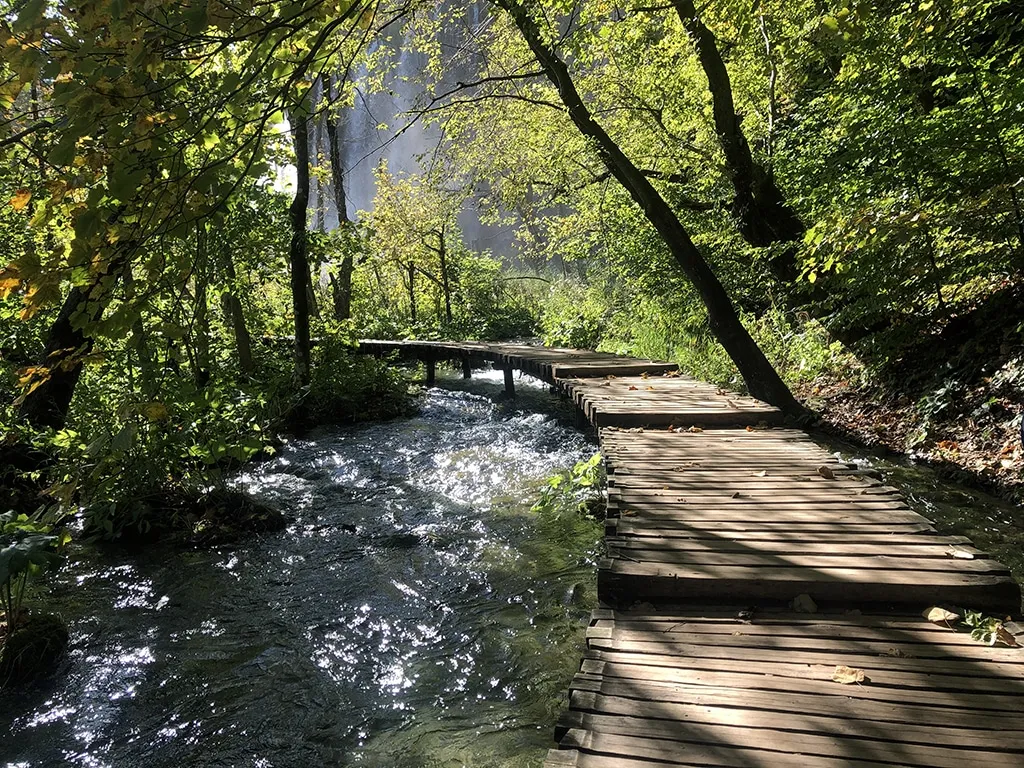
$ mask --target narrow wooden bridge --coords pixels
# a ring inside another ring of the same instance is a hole
[[[1024,656],[1024,628],[1007,622],[1003,643],[992,648],[921,614],[936,606],[981,610],[1001,617],[1020,612],[1021,591],[1005,568],[961,537],[941,535],[873,473],[838,460],[798,430],[786,428],[777,409],[682,376],[673,365],[604,354],[509,344],[365,341],[361,350],[378,355],[397,353],[426,361],[430,379],[437,360],[462,361],[465,376],[479,360],[502,368],[511,394],[514,368],[539,377],[564,393],[597,430],[608,473],[607,558],[599,564],[598,583],[602,607],[591,618],[585,655],[545,767],[632,768],[643,766],[907,766],[961,768],[968,763],[1014,768],[1024,767]]]

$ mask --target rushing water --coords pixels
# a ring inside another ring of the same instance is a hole
[[[131,558],[81,546],[56,578],[47,602],[70,622],[72,642],[67,660],[55,679],[29,692],[0,694],[0,766],[58,766],[514,766],[537,765],[551,743],[554,719],[581,651],[583,618],[594,604],[596,523],[535,516],[528,508],[545,476],[590,455],[595,447],[556,416],[557,400],[535,381],[523,379],[516,404],[500,403],[499,372],[429,390],[419,416],[380,424],[330,429],[292,442],[274,459],[237,478],[237,483],[295,517],[287,531],[219,551],[145,553]]]

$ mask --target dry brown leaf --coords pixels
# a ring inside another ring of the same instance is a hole
[[[644,388],[647,391],[654,391],[654,387],[652,386],[648,386]]]
[[[701,433],[704,431],[702,427],[696,426],[691,426],[687,431],[691,433]]]
[[[649,378],[649,374],[646,372],[642,372],[640,375],[641,378],[645,380],[647,380]]]
[[[841,684],[859,684],[864,683],[867,679],[863,670],[858,668],[853,668],[843,665],[837,665],[831,680]]]
[[[832,469],[825,465],[822,465],[817,468],[817,474],[823,478],[830,480],[834,480],[836,476]]]
[[[958,614],[941,607],[935,606],[924,611],[922,615],[930,622],[939,626],[951,628],[953,624],[959,621],[962,617]]]
[[[15,211],[21,211],[27,206],[33,194],[27,189],[18,189],[10,200],[10,204]]]
[[[1000,625],[996,630],[995,637],[997,642],[1000,642],[1011,647],[1018,647],[1019,644],[1015,636],[1002,625]]]
[[[751,432],[755,431],[754,427],[748,425],[747,427],[746,425],[746,430],[747,432]]]
[[[626,510],[622,512],[621,511],[621,516],[625,517],[629,517],[636,516],[637,512],[633,510]]]

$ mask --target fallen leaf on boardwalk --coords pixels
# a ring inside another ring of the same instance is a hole
[[[741,494],[738,490],[731,495],[731,498],[738,498],[742,495]]]
[[[928,609],[923,612],[923,616],[929,621],[937,625],[949,628],[953,628],[953,624],[957,622],[962,618],[961,615],[943,608],[937,606]]]
[[[832,469],[825,465],[822,465],[817,468],[817,472],[819,476],[826,479],[833,480],[835,479],[835,474]]]
[[[867,679],[863,670],[842,665],[837,665],[831,680],[841,684],[859,684],[865,682]]]
[[[636,516],[637,512],[633,510],[626,510],[621,513],[621,516],[625,517],[629,517]]]
[[[598,386],[606,387],[610,387],[611,386],[611,382],[610,381],[606,381],[602,383]]]
[[[996,629],[995,636],[995,640],[1011,647],[1018,647],[1019,644],[1015,636],[1004,627],[1001,625]]]
[[[638,387],[631,385],[627,388],[631,391],[635,391],[638,390]]]
[[[649,378],[649,374],[646,372],[642,372],[640,375],[641,378],[645,380],[647,380]]]
[[[753,476],[759,477],[763,477],[767,476],[767,472],[766,470],[762,470],[753,474],[755,475]]]
[[[747,427],[746,425],[746,430],[747,432],[751,432],[755,431],[754,427],[748,425]]]
[[[691,426],[687,431],[691,433],[701,433],[704,431],[702,427],[696,426]]]
[[[975,555],[969,551],[955,545],[950,545],[947,551],[947,555],[955,558],[972,560],[975,559]]]
[[[652,386],[648,386],[644,388],[647,391],[654,391],[654,387]]]
[[[804,593],[797,596],[790,604],[791,608],[797,612],[804,613],[817,613],[817,605],[809,594]]]

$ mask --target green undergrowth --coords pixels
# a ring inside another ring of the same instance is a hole
[[[124,386],[124,370],[132,364],[124,355],[111,354],[85,371],[67,426],[58,430],[33,431],[14,421],[11,409],[0,414],[4,453],[18,459],[4,470],[2,501],[21,512],[45,511],[50,519],[78,517],[86,535],[134,543],[169,538],[193,544],[228,540],[232,526],[238,534],[282,527],[272,514],[246,503],[227,490],[226,478],[244,463],[272,455],[281,432],[317,425],[389,418],[410,412],[414,402],[404,373],[370,357],[352,354],[352,340],[344,337],[315,346],[311,382],[307,388],[297,389],[293,383],[291,349],[260,348],[260,365],[252,375],[242,375],[226,361],[203,382],[172,367],[160,371],[159,387],[152,387],[135,372],[131,386]]]

